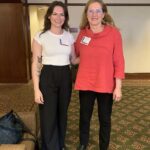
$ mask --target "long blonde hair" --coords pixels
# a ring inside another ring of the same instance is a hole
[[[80,25],[80,29],[83,29],[87,27],[88,25],[89,27],[89,23],[87,17],[87,13],[89,5],[96,2],[100,4],[102,7],[102,9],[105,14],[104,19],[103,17],[102,24],[104,25],[108,25],[115,26],[115,24],[112,18],[108,13],[107,7],[105,3],[101,0],[89,0],[86,5],[84,9],[83,16],[82,14],[82,19]]]

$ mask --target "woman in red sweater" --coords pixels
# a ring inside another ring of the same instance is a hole
[[[85,7],[81,24],[81,30],[77,38],[75,45],[76,50],[76,54],[80,57],[80,62],[79,66],[76,80],[75,85],[75,89],[79,90],[80,108],[80,123],[79,127],[80,131],[80,143],[79,150],[86,150],[89,140],[89,136],[90,122],[93,110],[95,99],[97,99],[98,109],[98,113],[100,126],[99,135],[99,144],[100,150],[107,150],[109,145],[110,136],[111,128],[111,116],[113,100],[116,101],[120,101],[121,97],[122,97],[121,86],[122,79],[124,78],[124,60],[122,46],[122,41],[121,36],[118,30],[114,25],[114,23],[112,19],[108,13],[106,5],[100,0],[89,0]]]

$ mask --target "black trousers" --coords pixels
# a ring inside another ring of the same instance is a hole
[[[80,107],[80,121],[79,125],[80,133],[80,144],[84,145],[88,145],[89,139],[90,122],[93,110],[95,99],[97,99],[98,107],[98,114],[100,127],[99,132],[99,144],[100,150],[107,150],[109,145],[111,128],[111,117],[112,107],[113,101],[112,94],[106,93],[99,93],[91,91],[79,91]]]
[[[71,74],[70,68],[69,65],[65,66],[60,66],[44,65],[41,72],[40,81],[40,89],[43,95],[44,99],[44,104],[40,104],[39,106],[40,118],[41,134],[42,144],[42,150],[61,150],[61,148],[65,146],[65,139],[67,123],[67,112],[71,96],[72,85]]]

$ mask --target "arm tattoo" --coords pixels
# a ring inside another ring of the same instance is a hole
[[[42,66],[42,55],[40,58],[38,55],[37,59],[38,63],[37,64],[37,74],[39,77],[41,72]]]
[[[42,55],[40,58],[38,55],[37,60],[38,58],[38,63],[42,63]]]

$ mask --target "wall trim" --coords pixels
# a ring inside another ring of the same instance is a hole
[[[106,3],[107,6],[150,6],[150,3],[138,3],[140,4],[134,3]],[[86,3],[68,3],[67,0],[65,2],[65,4],[68,6],[85,6]],[[27,3],[27,5],[49,5],[52,3]]]
[[[0,0],[0,3],[27,3],[27,0]]]
[[[125,73],[125,79],[146,79],[144,80],[150,79],[150,73]]]
[[[141,4],[133,3],[106,3],[107,6],[150,6],[150,3],[139,3]],[[85,6],[86,3],[69,3],[66,5],[71,6]]]

